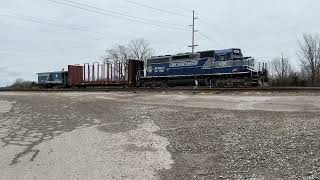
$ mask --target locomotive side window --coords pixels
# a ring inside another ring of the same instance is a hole
[[[149,59],[148,62],[150,64],[164,63],[168,63],[169,62],[169,58],[157,58],[153,59]]]
[[[238,54],[235,54],[234,57],[234,59],[242,59],[242,56]]]
[[[221,61],[225,61],[226,59],[226,55],[220,55],[219,61],[220,60]]]
[[[188,55],[182,55],[180,56],[173,56],[172,59],[176,60],[183,59],[187,59],[191,57]]]
[[[214,57],[215,57],[215,52],[213,51],[208,51],[206,52],[200,52],[200,58]]]
[[[229,53],[225,56],[227,56],[226,60],[231,60],[232,58],[232,53]]]

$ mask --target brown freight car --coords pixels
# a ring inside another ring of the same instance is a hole
[[[130,60],[128,66],[128,84],[130,87],[134,87],[137,86],[138,78],[139,78],[138,76],[140,71],[143,71],[144,67],[144,62],[142,61],[134,60]]]
[[[68,85],[72,87],[73,86],[79,86],[83,85],[84,81],[83,74],[84,70],[83,72],[83,66],[77,65],[69,65],[68,68]]]
[[[126,86],[133,87],[137,86],[138,78],[139,71],[142,71],[144,66],[144,62],[136,60],[129,60],[128,63],[121,63],[117,62],[117,63],[106,62],[101,64],[97,62],[92,64],[86,63],[83,66],[79,65],[68,65],[68,85],[71,87],[104,86]]]

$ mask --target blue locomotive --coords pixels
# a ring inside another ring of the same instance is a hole
[[[204,86],[231,87],[238,87],[259,86],[266,85],[268,81],[267,66],[264,62],[257,70],[255,67],[255,60],[251,57],[244,57],[240,49],[236,48],[230,48],[232,49],[217,50],[203,51],[195,53],[186,53],[174,55],[155,56],[148,59],[144,69],[144,76],[139,78],[141,86],[148,87],[184,86],[194,85],[195,81]]]

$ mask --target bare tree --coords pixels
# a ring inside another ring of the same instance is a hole
[[[145,61],[152,56],[153,52],[154,53],[152,48],[150,48],[150,45],[146,40],[142,39],[135,39],[137,40],[133,40],[128,44],[128,48],[133,59],[141,61]]]
[[[149,43],[146,40],[142,39],[131,40],[128,44],[122,45],[116,45],[112,48],[106,50],[106,54],[103,58],[104,62],[107,63],[114,63],[113,69],[119,72],[120,73],[124,72],[124,74],[127,74],[129,60],[134,59],[132,60],[137,60],[146,62],[147,59],[150,58],[153,53],[153,49],[151,48]]]
[[[105,57],[104,56],[104,60],[109,62],[109,61],[125,63],[132,59],[131,54],[130,56],[130,51],[127,46],[123,45],[116,45],[111,49],[107,49],[106,52],[107,53]]]
[[[298,56],[302,64],[304,70],[311,80],[312,85],[316,84],[314,83],[320,81],[320,39],[319,34],[304,34],[303,36],[303,40],[299,42],[300,50],[298,53]]]
[[[289,59],[283,58],[276,58],[271,61],[271,66],[270,68],[271,72],[270,72],[273,78],[279,79],[281,80],[287,78],[292,72],[292,65],[290,63]]]
[[[117,45],[110,49],[107,49],[106,52],[107,53],[103,60],[107,61],[105,60],[116,62],[126,63],[131,59],[143,61],[145,61],[149,58],[150,58],[153,53],[153,49],[151,48],[149,43],[146,40],[142,39],[136,39],[125,45]]]

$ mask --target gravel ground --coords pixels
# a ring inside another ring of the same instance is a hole
[[[319,93],[227,93],[199,93],[201,94],[164,92],[150,93],[128,93],[124,92],[94,93],[27,93],[1,92],[0,100],[0,179],[145,179],[315,179],[320,178],[320,99]]]

